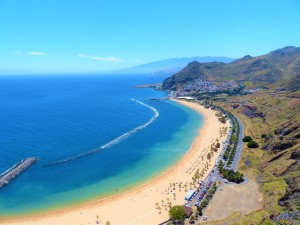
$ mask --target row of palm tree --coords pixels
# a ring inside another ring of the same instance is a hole
[[[155,208],[159,211],[159,215],[161,213],[162,207],[164,207],[166,211],[167,209],[168,211],[168,207],[170,209],[172,206],[172,201],[171,203],[170,198],[167,198],[166,201],[162,199],[161,202],[161,206],[159,202],[156,202],[155,205],[156,207]],[[174,199],[175,201],[176,197],[176,193],[173,193]]]
[[[178,184],[179,192],[181,192],[183,187],[185,190],[186,193],[187,191],[188,185],[190,185],[190,189],[194,186],[196,185],[197,180],[200,181],[198,180],[204,176],[204,172],[201,172],[201,173],[194,175],[192,179],[192,182],[183,184],[183,182],[179,182]],[[170,190],[171,188],[171,192],[173,189],[175,192],[176,188],[176,184],[178,183],[170,183],[170,187],[167,189]]]
[[[99,220],[100,216],[98,215],[96,215],[96,223],[98,224],[102,222],[100,221]],[[104,224],[109,225],[112,223],[110,221],[105,221],[107,222]]]

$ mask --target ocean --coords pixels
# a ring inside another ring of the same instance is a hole
[[[173,101],[151,99],[165,97],[167,93],[146,88],[133,88],[134,85],[162,82],[164,77],[152,75],[105,75],[46,75],[0,76],[0,174],[26,157],[38,157],[39,161],[20,175],[9,184],[0,189],[0,216],[12,216],[43,212],[82,203],[121,192],[140,184],[154,177],[180,160],[188,150],[202,125],[202,116],[195,112]]]

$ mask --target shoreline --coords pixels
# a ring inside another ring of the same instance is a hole
[[[196,168],[200,168],[203,163],[207,161],[205,156],[209,146],[216,138],[220,139],[218,133],[219,128],[225,126],[221,124],[215,116],[215,112],[210,109],[206,109],[196,103],[192,103],[178,100],[176,102],[192,109],[199,113],[203,116],[203,124],[192,144],[189,149],[179,161],[158,175],[145,182],[142,181],[137,187],[133,187],[121,193],[106,197],[86,203],[68,207],[64,209],[49,211],[35,215],[21,216],[18,218],[8,218],[0,219],[1,224],[58,224],[76,224],[89,223],[94,224],[98,214],[101,221],[111,221],[112,224],[130,224],[141,223],[156,224],[164,221],[168,219],[168,211],[166,205],[162,201],[171,201],[172,205],[179,204],[184,204],[184,197],[186,192],[177,186],[177,183],[190,181]],[[119,208],[124,209],[124,212],[118,212],[118,219],[113,211]],[[170,187],[175,181],[177,189],[173,191]],[[161,206],[162,210],[158,210],[155,205],[158,201]],[[125,208],[131,204],[132,210]],[[214,154],[212,161],[219,155]],[[204,157],[204,160],[199,160],[200,156]],[[208,175],[208,170],[204,177]],[[208,143],[204,143],[207,139]]]

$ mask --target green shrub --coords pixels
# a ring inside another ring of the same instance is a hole
[[[250,148],[258,148],[259,146],[257,142],[253,140],[252,140],[248,142],[247,146]]]
[[[253,140],[251,136],[246,136],[242,139],[243,141],[244,142],[249,142]]]

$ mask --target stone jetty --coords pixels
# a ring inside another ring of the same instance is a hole
[[[38,158],[34,157],[30,157],[23,160],[6,171],[0,175],[0,188],[10,183],[13,179],[19,175],[26,169],[38,161]]]

